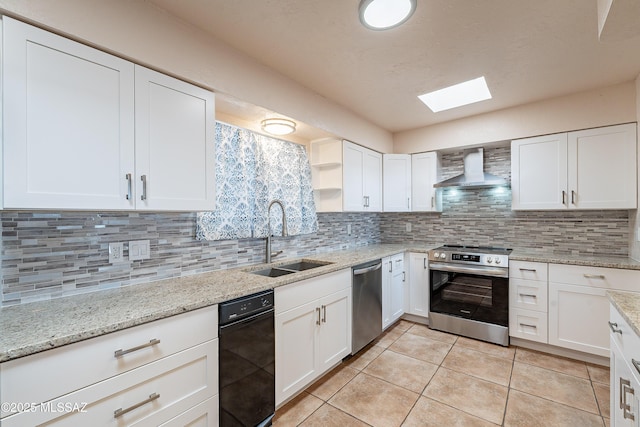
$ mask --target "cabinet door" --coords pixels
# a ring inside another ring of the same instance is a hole
[[[319,361],[320,364],[318,372],[324,372],[341,361],[346,356],[351,353],[351,311],[352,307],[351,298],[351,289],[348,288],[328,296],[320,300],[321,316],[321,324],[319,330],[319,339],[318,348],[320,352]]]
[[[365,148],[364,159],[364,173],[363,177],[364,193],[367,199],[365,210],[375,212],[381,212],[383,207],[382,204],[382,179],[383,175],[382,166],[382,155],[374,151]]]
[[[4,177],[4,202],[4,208],[63,209],[130,209],[134,207],[133,192],[128,192],[127,174],[134,174],[134,65],[127,61],[3,16],[3,70]]]
[[[606,357],[609,353],[609,337],[608,333],[609,303],[606,294],[606,289],[575,285],[563,284],[549,282],[549,326],[549,344],[555,345]]]
[[[136,205],[138,209],[200,211],[215,209],[215,121],[214,96],[211,92],[160,73],[136,65],[135,71],[136,81],[136,177],[137,194]]]
[[[400,255],[392,257],[393,268],[391,276],[390,291],[390,323],[392,323],[399,319],[404,313],[404,291],[406,280],[406,273],[404,267],[404,255],[400,253]]]
[[[636,200],[637,189],[636,166],[636,123],[592,129],[568,133],[568,177],[569,207],[577,209],[635,209],[637,205]]]
[[[411,210],[411,156],[402,154],[385,154],[383,157],[383,179],[384,185],[383,189],[384,209],[385,212],[406,212]]]
[[[432,186],[437,182],[440,168],[440,159],[438,154],[433,152],[412,155],[411,177],[412,195],[411,205],[413,211],[431,211],[442,212],[442,192]]]
[[[428,255],[425,253],[410,253],[409,266],[409,281],[408,304],[405,303],[408,313],[419,316],[428,317],[429,307],[429,282]]]
[[[363,211],[365,203],[364,200],[364,161],[364,148],[344,140],[343,145],[343,211]]]
[[[512,191],[512,209],[516,210],[539,209],[566,209],[568,205],[567,182],[567,133],[511,141]]]
[[[308,303],[278,315],[275,318],[276,354],[276,405],[280,404],[310,383],[318,374],[318,341],[316,335],[320,320],[320,307],[317,300]]]
[[[612,338],[611,340],[610,367],[611,376],[610,393],[610,413],[612,424],[617,427],[627,427],[637,426],[638,416],[640,418],[637,394],[640,392],[640,388],[631,371],[630,367],[625,359],[623,352],[619,348]],[[625,402],[627,406],[625,409]]]

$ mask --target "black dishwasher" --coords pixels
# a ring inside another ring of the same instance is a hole
[[[271,425],[275,410],[275,374],[274,297],[273,291],[266,291],[219,304],[219,344],[220,426],[243,426],[250,427]]]

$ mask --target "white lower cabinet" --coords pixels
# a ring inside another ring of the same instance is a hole
[[[610,326],[609,330],[610,346],[610,409],[611,425],[615,427],[636,427],[640,425],[640,405],[639,401],[640,389],[640,371],[634,364],[640,360],[640,339],[616,309],[610,305]]]
[[[351,352],[351,270],[347,269],[276,288],[275,294],[276,378],[276,406],[280,405],[338,363]]]
[[[404,267],[404,252],[393,256],[382,258],[382,265],[383,270],[382,277],[382,329],[386,328],[400,318],[404,313],[404,301],[406,274]]]
[[[543,343],[548,343],[548,264],[535,262],[510,261],[509,270],[509,335],[512,337],[525,339]]]
[[[424,317],[428,317],[429,309],[429,280],[428,257],[428,253],[409,253],[408,280],[408,287],[405,283],[405,313]]]
[[[41,402],[34,412],[2,413],[2,425],[8,427],[30,425],[67,426],[88,425],[139,426],[176,425],[175,418],[207,421],[203,425],[215,427],[218,423],[218,364],[217,305],[181,315],[148,324],[0,364],[2,376],[0,380],[3,402]],[[130,342],[131,336],[138,345],[119,347],[124,342]],[[139,337],[141,333],[149,339],[140,342]],[[181,343],[176,351],[175,343]],[[171,326],[173,320],[177,327]]]
[[[546,312],[533,311],[519,308],[510,308],[509,315],[509,335],[512,337],[526,339],[543,343],[547,343],[547,333],[548,329],[547,316]]]

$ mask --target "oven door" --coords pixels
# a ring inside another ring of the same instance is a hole
[[[509,285],[508,272],[506,273],[507,277],[497,277],[493,274],[505,275],[504,271],[459,266],[444,265],[440,267],[435,263],[430,265],[430,312],[439,313],[508,327],[508,291]]]

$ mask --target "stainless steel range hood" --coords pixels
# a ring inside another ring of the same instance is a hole
[[[463,174],[445,180],[434,184],[434,188],[452,187],[475,188],[482,188],[498,186],[504,186],[508,185],[507,181],[503,178],[484,172],[483,167],[483,148],[465,149],[463,153],[464,170]]]

